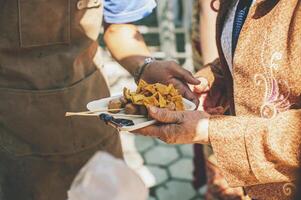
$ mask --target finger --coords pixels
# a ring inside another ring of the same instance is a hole
[[[148,112],[151,117],[156,120],[162,123],[179,123],[183,122],[184,117],[184,113],[183,112],[171,111],[167,109],[164,109],[158,108],[154,106],[150,106],[149,108],[148,106]]]
[[[153,137],[159,137],[160,130],[160,126],[152,125],[150,126],[148,126],[137,130],[131,131],[133,133],[139,135],[141,135]]]
[[[208,92],[210,88],[208,87],[210,86],[204,85],[195,85],[193,88],[193,92],[198,93],[199,94]]]
[[[194,93],[189,90],[189,88],[185,88],[185,91],[183,96],[187,99],[193,102],[196,106],[197,107],[199,106],[199,102],[200,102],[198,97]]]
[[[194,86],[193,88],[193,92],[198,93],[208,92],[209,90],[209,85],[208,80],[202,77],[199,77],[198,79],[200,82],[200,84]]]
[[[172,67],[171,69],[174,74],[173,74],[175,77],[185,81],[186,82],[190,84],[195,85],[200,84],[200,81],[192,75],[192,73],[185,69],[181,67],[177,64],[175,62],[175,67]]]
[[[171,82],[180,93],[183,97],[191,101],[197,106],[199,105],[199,101],[198,96],[193,93],[186,84],[185,84],[179,80],[177,79],[172,79]]]
[[[165,142],[170,144],[174,144],[177,143],[178,137],[181,135],[176,133],[181,129],[180,125],[176,124],[162,124],[160,125],[155,125],[149,126],[138,130],[132,131],[136,134],[153,137],[157,138]]]

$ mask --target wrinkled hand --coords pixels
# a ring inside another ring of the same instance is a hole
[[[149,83],[156,83],[169,84],[173,84],[183,97],[193,102],[198,106],[199,102],[198,98],[197,97],[190,89],[188,85],[188,84],[195,85],[199,84],[200,82],[188,71],[179,66],[175,61],[156,61],[148,65],[141,76],[141,80],[142,79]]]
[[[212,115],[217,114],[222,114],[226,111],[225,110],[224,106],[220,105],[217,104],[222,101],[223,96],[221,92],[221,91],[218,90],[213,88],[210,88],[207,79],[206,79],[202,77],[197,77],[200,82],[200,84],[196,85],[190,85],[190,87],[194,93],[199,99],[199,110],[204,111]]]
[[[153,118],[159,122],[157,124],[133,131],[134,133],[146,136],[156,137],[165,142],[171,144],[179,144],[198,143],[207,144],[209,143],[208,134],[209,119],[210,115],[204,112],[196,111],[170,111],[167,109],[162,109],[155,107],[149,107],[148,109],[149,115]]]

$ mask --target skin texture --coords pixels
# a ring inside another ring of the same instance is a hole
[[[105,24],[104,40],[108,49],[116,60],[120,64],[124,67],[132,74],[135,72],[138,67],[143,65],[145,58],[150,57],[151,55],[146,45],[142,36],[135,25],[127,24]],[[158,82],[160,83],[167,84],[172,83],[186,99],[193,101],[197,106],[199,101],[196,95],[189,89],[188,84],[196,85],[200,83],[191,73],[186,70],[181,68],[176,62],[172,61],[155,61],[147,66],[142,74],[141,78],[150,83],[154,83]]]
[[[131,24],[105,24],[105,28],[104,39],[106,46],[112,55],[115,60],[124,67],[132,74],[133,74],[137,67],[142,65],[144,63],[144,59],[151,56],[150,52],[147,47],[142,36],[139,32],[136,26]]]
[[[203,60],[204,64],[211,62],[218,57],[218,53],[217,51],[215,37],[215,27],[216,23],[217,12],[213,10],[212,9],[210,5],[212,1],[213,0],[199,0],[200,4],[200,25],[199,23],[200,29],[200,39],[202,55]],[[219,7],[219,3],[218,1],[213,5],[217,7]]]
[[[198,106],[199,102],[197,95],[194,94],[190,89],[188,85],[189,84],[199,84],[199,81],[195,78],[193,76],[190,72],[180,67],[179,66],[175,61],[154,61],[156,62],[150,64],[145,70],[141,77],[141,78],[149,83],[154,83],[159,82],[167,85],[169,84],[173,84],[183,97],[193,102]]]
[[[195,94],[200,99],[200,103],[199,110],[193,111],[170,111],[167,109],[162,109],[155,107],[149,107],[148,110],[149,115],[154,119],[158,121],[158,123],[154,125],[150,126],[134,131],[134,133],[147,136],[155,137],[169,144],[182,144],[193,143],[210,144],[209,140],[208,131],[210,114],[219,114],[224,112],[224,108],[220,106],[218,107],[209,107],[205,106],[206,100],[210,101],[209,89],[208,81],[204,78],[198,78],[200,82],[198,85],[190,86]],[[205,110],[208,112],[200,111],[200,110]]]
[[[212,115],[219,114],[223,114],[227,108],[227,106],[225,107],[223,106],[219,106],[218,103],[223,97],[222,93],[220,90],[216,89],[214,91],[211,87],[210,89],[207,79],[202,77],[197,77],[200,82],[200,84],[196,85],[190,85],[190,88],[199,99],[199,105],[198,110],[202,111],[206,111],[208,113]]]
[[[170,111],[166,109],[162,109],[155,107],[149,107],[148,110],[150,116],[159,122],[155,125],[150,126],[134,131],[134,132],[142,135],[154,137],[158,138],[163,141],[169,144],[183,144],[194,143],[209,144],[208,130],[208,126],[209,120],[210,115],[205,112],[195,111],[181,111],[183,112]]]

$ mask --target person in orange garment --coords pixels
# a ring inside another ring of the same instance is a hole
[[[209,91],[198,87],[194,88],[206,99],[201,105],[211,111],[229,108],[232,116],[228,116],[220,114],[211,115],[203,111],[192,111],[174,112],[153,107],[149,108],[150,115],[161,123],[134,131],[138,134],[147,135],[159,138],[168,143],[198,143],[211,145],[217,159],[217,163],[227,181],[232,187],[243,186],[248,195],[253,199],[266,200],[275,199],[280,200],[293,199],[296,188],[296,176],[301,164],[301,73],[301,2],[297,0],[286,1],[260,0],[221,0],[217,20],[217,43],[219,58],[197,74],[207,83],[206,87]]]
[[[218,54],[215,39],[215,26],[217,14],[219,7],[219,0],[195,0],[195,4],[193,8],[192,35],[193,62],[195,70],[198,71],[204,67],[207,64],[218,58]],[[234,188],[230,187],[217,166],[216,159],[210,146],[199,144],[194,144],[194,185],[196,188],[200,187],[202,183],[206,183],[207,189],[205,197],[206,199],[211,200],[218,199],[216,200],[239,199],[250,199],[245,194],[241,187]]]

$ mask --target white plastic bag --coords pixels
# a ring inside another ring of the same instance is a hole
[[[69,191],[68,192],[68,200],[146,200],[148,197],[148,191],[144,184],[138,176],[121,160],[115,158],[107,153],[103,152],[97,152],[80,171],[73,182]]]

